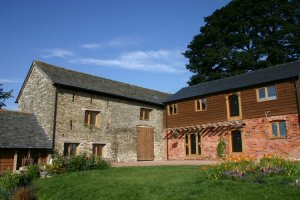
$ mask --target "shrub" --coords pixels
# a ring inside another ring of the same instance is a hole
[[[37,197],[35,193],[36,193],[35,188],[32,186],[21,186],[23,187],[18,187],[14,192],[12,195],[12,200],[37,200]]]
[[[89,156],[89,157],[85,154],[74,156],[72,156],[69,158],[57,153],[54,156],[54,157],[52,165],[48,165],[46,169],[48,171],[53,174],[59,174],[67,172],[72,172],[89,170],[98,169],[107,169],[111,167],[111,163],[108,161],[104,160],[100,157],[93,156]]]
[[[261,178],[268,176],[281,175],[289,176],[295,174],[296,169],[296,165],[292,162],[282,157],[272,156],[265,157],[261,159],[259,163],[255,163],[255,161],[252,157],[238,156],[240,157],[230,158],[211,168],[205,171],[209,178],[218,179],[222,179],[243,180],[250,179],[255,181],[258,177]]]

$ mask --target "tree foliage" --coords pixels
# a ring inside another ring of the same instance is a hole
[[[6,106],[4,102],[9,98],[12,97],[12,90],[11,90],[7,92],[4,91],[2,87],[3,84],[0,84],[0,109]]]
[[[188,83],[191,85],[243,73],[248,71],[267,67],[300,59],[300,0],[233,0],[226,6],[216,11],[210,16],[205,18],[206,25],[201,28],[199,34],[195,36],[188,46],[187,52],[183,53],[185,57],[189,59],[189,64],[185,67],[194,74]]]

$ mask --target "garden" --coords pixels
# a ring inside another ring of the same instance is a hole
[[[50,178],[33,178],[30,190],[34,193],[36,199],[46,200],[67,199],[177,199],[273,199],[297,199],[300,195],[300,163],[291,161],[277,156],[268,155],[258,161],[246,156],[232,157],[225,159],[215,166],[172,166],[130,167],[110,168],[110,164],[105,161],[101,160],[101,167],[96,167],[91,164],[90,158],[82,156],[78,159],[74,158],[66,160],[62,158],[57,160],[52,167],[53,176]],[[23,192],[27,188],[21,187]],[[74,163],[69,166],[69,162]]]

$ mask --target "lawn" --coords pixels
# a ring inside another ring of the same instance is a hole
[[[86,200],[91,199],[162,199],[223,199],[282,199],[298,199],[300,195],[300,187],[289,184],[286,178],[282,177],[270,178],[266,179],[266,182],[257,183],[247,182],[240,182],[227,180],[217,181],[207,179],[201,169],[201,166],[158,166],[156,167],[131,167],[113,168],[109,170],[104,170],[88,171],[55,176],[51,178],[36,180],[34,183],[37,189],[37,193],[40,200],[75,199],[82,199]],[[290,179],[300,178],[300,173]]]

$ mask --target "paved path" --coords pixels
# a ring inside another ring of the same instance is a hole
[[[129,162],[113,162],[112,165],[114,167],[118,167],[135,166],[166,166],[171,165],[169,166],[180,165],[213,165],[217,164],[217,161],[209,161],[189,160],[185,160],[183,161],[147,161]]]

